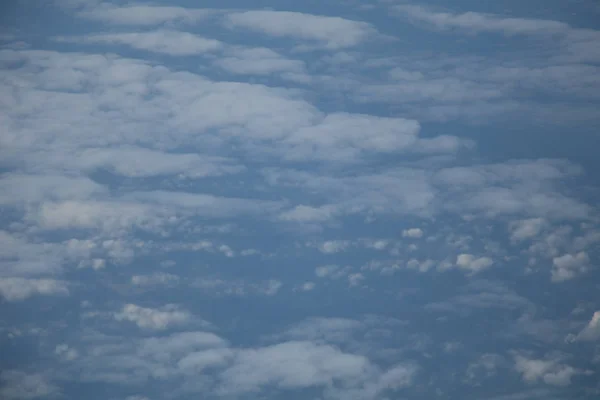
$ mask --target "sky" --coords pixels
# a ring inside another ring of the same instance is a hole
[[[600,398],[600,156],[600,5],[594,0],[477,1],[233,0],[131,2],[90,0],[13,0],[0,5],[0,398],[8,400],[59,399],[119,400],[256,399],[329,400],[583,400]]]

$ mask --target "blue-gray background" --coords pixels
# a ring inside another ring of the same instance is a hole
[[[184,1],[140,3],[83,0],[5,1],[0,12],[0,396],[4,399],[427,399],[506,400],[597,399],[600,395],[599,201],[600,7],[595,1],[283,1]]]

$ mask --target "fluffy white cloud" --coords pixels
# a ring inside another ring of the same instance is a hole
[[[315,386],[324,386],[335,380],[347,385],[354,381],[362,381],[373,367],[367,358],[352,354],[347,354],[329,345],[317,345],[311,342],[301,341],[292,341],[262,348],[243,350],[236,354],[236,358],[233,365],[222,373],[221,378],[223,382],[223,392],[235,393],[252,392],[266,385],[274,385],[280,388],[299,388]]]
[[[589,268],[590,259],[586,252],[580,252],[574,255],[572,254],[567,254],[553,258],[553,265],[551,275],[552,281],[557,282],[561,282],[572,279],[586,272]]]
[[[101,3],[94,7],[87,7],[76,14],[81,17],[117,25],[149,26],[167,23],[195,23],[211,15],[211,11],[202,9],[193,9],[181,7],[156,6],[146,5],[136,5],[118,6],[108,3]]]
[[[515,221],[511,222],[509,227],[511,232],[511,241],[518,242],[529,239],[534,238],[539,235],[542,230],[547,224],[545,220],[541,218],[534,218],[528,219]]]
[[[166,54],[173,56],[190,56],[214,51],[222,48],[222,43],[217,40],[202,37],[190,33],[170,30],[159,30],[150,32],[119,33],[109,34],[96,34],[83,37],[58,37],[54,39],[61,42],[81,42],[105,44],[109,45],[114,44],[126,45],[136,49]]]
[[[457,256],[456,263],[457,267],[468,271],[472,273],[476,273],[488,268],[493,264],[493,260],[488,257],[477,257],[471,254],[461,254]]]
[[[409,228],[411,229],[407,229],[403,230],[402,235],[403,237],[414,238],[421,238],[423,235],[423,231],[419,228]]]
[[[331,49],[349,47],[359,44],[375,33],[375,29],[365,22],[354,21],[338,17],[331,17],[284,11],[246,11],[227,14],[225,20],[226,25],[235,28],[243,28],[275,36],[287,37],[308,40]]]
[[[149,275],[136,275],[132,276],[131,281],[133,285],[145,287],[148,286],[164,285],[168,285],[175,284],[179,282],[179,276],[173,274],[157,272]]]
[[[5,370],[0,373],[0,380],[3,383],[0,387],[0,394],[3,399],[12,400],[25,400],[43,398],[52,398],[60,395],[60,391],[58,387],[49,382],[48,377],[41,374],[28,374],[22,371],[14,370]]]
[[[203,290],[210,294],[220,296],[224,295],[229,296],[243,296],[252,295],[273,296],[277,294],[283,285],[283,283],[276,279],[270,279],[266,281],[258,283],[250,282],[246,282],[238,280],[230,280],[202,278],[195,280],[192,284],[192,286]]]
[[[326,265],[320,266],[315,268],[315,275],[320,278],[325,278],[338,279],[342,277],[347,276],[349,272],[349,267],[341,267],[337,265]]]
[[[248,75],[267,75],[275,73],[286,73],[297,74],[298,77],[305,76],[305,79],[310,80],[309,76],[305,74],[305,66],[303,61],[290,59],[284,57],[280,54],[268,48],[234,48],[229,50],[227,56],[220,58],[215,61],[215,65],[233,74]]]
[[[144,329],[159,330],[167,329],[173,326],[179,326],[184,325],[190,321],[192,317],[190,313],[173,305],[168,305],[158,309],[147,308],[138,306],[134,304],[126,304],[121,311],[113,314],[115,320],[120,321],[129,321],[134,323],[139,327]]]
[[[350,241],[340,240],[329,240],[331,241],[326,241],[320,244],[318,248],[323,253],[328,254],[332,254],[340,252],[346,250],[350,245]]]
[[[583,372],[563,363],[556,359],[532,359],[518,354],[515,358],[515,368],[522,376],[524,381],[533,382],[541,381],[549,385],[558,386],[567,386],[571,384],[572,377]]]
[[[51,279],[37,279],[15,278],[0,278],[0,295],[10,302],[21,301],[37,295],[68,295],[69,293],[67,282]]]
[[[587,326],[576,336],[576,340],[591,341],[600,339],[600,311],[596,311],[593,315]]]
[[[568,29],[568,25],[557,21],[529,19],[521,18],[502,18],[475,12],[469,12],[461,14],[456,14],[431,11],[425,7],[409,5],[403,5],[399,6],[395,6],[395,10],[411,18],[431,24],[441,29],[456,28],[468,29],[478,32],[502,32],[506,34],[542,34],[546,35],[550,34],[563,33]]]

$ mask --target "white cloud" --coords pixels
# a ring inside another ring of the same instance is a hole
[[[329,254],[334,254],[346,250],[350,245],[350,241],[340,240],[332,240],[323,242],[319,245],[319,249],[322,253]]]
[[[178,326],[187,324],[192,318],[190,313],[186,311],[178,309],[178,307],[172,305],[168,305],[159,309],[146,308],[138,306],[134,304],[126,304],[120,312],[115,312],[113,315],[117,321],[129,321],[134,323],[139,327],[144,329],[159,330],[169,329],[172,326]]]
[[[476,273],[488,268],[494,263],[492,259],[488,257],[477,257],[471,254],[461,254],[457,256],[456,265],[457,267],[468,271],[471,273]]]
[[[194,9],[178,7],[140,5],[131,5],[119,7],[108,3],[102,3],[95,7],[90,7],[77,13],[78,16],[111,24],[120,25],[148,26],[169,23],[194,23],[206,18],[212,14],[211,10]]]
[[[315,207],[303,205],[298,205],[290,210],[282,212],[279,217],[282,221],[299,222],[324,222],[333,218],[336,212],[336,208],[331,206],[327,206]]]
[[[132,276],[131,281],[133,285],[145,287],[146,286],[169,285],[179,283],[179,276],[167,273],[158,272],[148,275],[136,275]]]
[[[411,229],[407,229],[403,230],[402,235],[403,237],[414,238],[421,238],[423,235],[423,231],[419,228],[409,228]]]
[[[55,201],[81,199],[86,199],[101,196],[108,192],[106,188],[87,178],[81,177],[72,177],[61,175],[34,175],[14,173],[10,173],[4,175],[0,181],[0,205],[29,205],[46,201]]]
[[[192,284],[192,286],[199,288],[213,295],[222,296],[245,296],[250,295],[273,296],[277,294],[283,285],[281,281],[274,279],[272,279],[258,283],[250,282],[246,282],[238,280],[230,280],[203,278],[195,280]]]
[[[360,285],[365,279],[364,275],[361,273],[353,273],[348,275],[348,281],[350,286],[352,287]]]
[[[169,153],[143,148],[128,146],[124,146],[117,148],[100,148],[83,150],[80,154],[75,155],[74,159],[70,160],[74,168],[86,171],[93,171],[101,168],[105,168],[123,176],[135,178],[140,178],[167,175],[174,175],[187,178],[198,178],[230,174],[242,171],[245,168],[225,158],[205,155],[178,153]]]
[[[492,15],[473,12],[468,12],[461,14],[456,14],[436,12],[421,6],[402,5],[394,7],[398,12],[416,20],[426,22],[442,29],[456,28],[467,29],[477,32],[501,32],[507,34],[542,34],[546,35],[550,34],[563,33],[569,29],[568,25],[557,21],[529,19],[521,18],[502,18]]]
[[[356,320],[344,318],[333,318],[313,317],[298,323],[286,331],[282,336],[296,340],[324,341],[330,343],[341,343],[346,342],[351,339],[353,334],[364,327],[363,323]]]
[[[147,32],[94,34],[82,37],[58,37],[54,40],[65,42],[78,42],[95,43],[111,45],[119,44],[129,46],[136,49],[166,54],[173,56],[188,56],[202,54],[221,49],[222,43],[218,40],[201,37],[190,33],[170,30],[156,30],[158,31]]]
[[[226,25],[235,28],[243,28],[264,33],[273,36],[290,37],[312,41],[331,49],[349,47],[359,44],[376,32],[368,23],[349,20],[337,17],[331,17],[283,11],[246,11],[231,13],[225,17]]]
[[[572,254],[567,254],[553,258],[553,264],[551,276],[553,282],[561,282],[572,279],[586,272],[589,268],[590,260],[588,254],[585,252],[580,252],[574,255]]]
[[[0,295],[10,302],[22,301],[34,296],[45,295],[43,296],[56,295],[69,295],[68,285],[66,282],[52,279],[37,279],[15,278],[0,278]]]
[[[76,349],[71,348],[66,344],[60,344],[62,345],[57,345],[55,349],[55,354],[58,356],[62,359],[67,361],[71,361],[77,359],[79,355]]]
[[[315,275],[319,278],[325,278],[338,279],[348,275],[349,267],[341,267],[337,265],[326,265],[315,268]]]
[[[0,380],[3,383],[0,387],[0,397],[7,400],[25,400],[43,398],[52,398],[60,396],[60,392],[59,388],[49,382],[49,378],[39,373],[33,374],[28,374],[22,371],[6,369],[0,373]]]
[[[515,355],[515,369],[522,374],[523,380],[532,383],[541,381],[549,385],[558,386],[567,386],[571,384],[572,377],[582,372],[568,365],[562,363],[557,359],[531,359],[521,355]]]
[[[268,48],[236,48],[228,50],[228,57],[219,58],[215,61],[215,65],[233,74],[250,75],[258,75],[260,76],[286,72],[300,74],[305,74],[305,66],[303,61],[290,59],[284,57],[280,54]],[[307,74],[306,79],[311,79]]]
[[[407,268],[414,269],[420,272],[426,272],[433,268],[436,264],[433,260],[429,259],[421,261],[420,261],[416,259],[410,259],[406,264]]]
[[[307,282],[306,282],[301,285],[300,284],[299,290],[304,291],[304,292],[311,291],[315,288],[316,284],[313,282],[309,281]]]
[[[387,118],[356,114],[338,113],[326,116],[323,121],[313,126],[301,128],[290,135],[285,141],[285,145],[290,147],[290,153],[285,157],[293,160],[318,159],[332,161],[353,160],[362,152],[394,153],[408,149],[417,142],[420,126],[417,121],[398,118]]]
[[[511,240],[515,242],[519,242],[528,239],[534,238],[539,235],[542,230],[547,224],[545,220],[541,218],[534,218],[528,219],[515,221],[511,222],[509,226],[511,233]]]
[[[257,349],[240,350],[237,354],[233,365],[220,374],[223,382],[222,392],[234,394],[255,391],[265,385],[274,385],[280,388],[303,388],[315,386],[325,386],[334,380],[349,384],[354,381],[362,381],[372,367],[368,359],[362,356],[344,353],[334,347],[326,345],[317,345],[311,342],[301,341],[291,341]]]
[[[588,341],[592,341],[600,339],[600,311],[596,311],[593,315],[587,326],[576,336],[576,340]]]

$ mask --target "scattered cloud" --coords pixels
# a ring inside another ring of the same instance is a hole
[[[588,341],[592,341],[596,340],[600,338],[600,311],[596,311],[587,325],[575,338],[578,340]]]
[[[245,11],[231,13],[225,16],[225,24],[231,28],[246,29],[278,37],[286,37],[305,40],[312,42],[329,49],[336,49],[354,46],[362,42],[375,33],[375,29],[365,22],[355,21],[342,18],[307,14],[298,12],[280,11]]]
[[[158,30],[151,32],[111,33],[89,35],[84,37],[58,37],[54,39],[60,42],[80,42],[111,45],[125,45],[136,49],[166,54],[173,56],[190,56],[218,50],[222,47],[222,43],[217,40],[205,38],[190,33],[170,30]]]
[[[552,281],[557,282],[561,282],[575,278],[575,277],[584,273],[588,270],[590,260],[588,254],[585,252],[580,252],[574,255],[568,254],[553,258]]]
[[[419,228],[409,228],[411,229],[407,229],[403,230],[402,235],[403,237],[414,238],[421,238],[423,235],[423,231]]]
[[[54,398],[60,396],[60,389],[48,381],[48,377],[41,374],[29,374],[25,372],[17,370],[5,370],[0,373],[0,379],[3,383],[0,392],[3,398],[10,400],[23,400],[45,398]]]
[[[69,295],[68,285],[66,282],[52,279],[38,279],[16,278],[0,278],[0,295],[6,300],[10,302],[22,301],[31,297],[40,295],[44,296],[53,295]]]
[[[0,375],[0,397],[9,399],[80,398],[97,388],[109,399],[150,400],[160,391],[175,399],[202,396],[214,398],[304,398],[364,400],[445,397],[559,400],[574,390],[582,397],[596,396],[600,389],[588,374],[598,359],[599,320],[597,311],[599,222],[595,148],[600,96],[599,31],[591,25],[592,7],[573,1],[568,14],[517,4],[507,10],[492,4],[453,4],[451,8],[407,3],[273,2],[268,9],[246,4],[218,9],[196,7],[181,1],[167,4],[96,0],[54,0],[44,4],[43,14],[56,23],[41,23],[25,3],[15,2],[0,38],[0,298],[3,317],[0,328],[8,363]]]
[[[190,321],[192,317],[190,313],[173,305],[168,305],[158,309],[147,308],[131,304],[126,304],[120,312],[114,313],[114,319],[118,321],[127,321],[135,323],[140,328],[154,330],[162,330],[170,328],[172,326],[179,326],[184,325]]]
[[[546,384],[554,386],[567,386],[571,384],[571,379],[576,375],[583,373],[583,372],[561,362],[557,359],[533,359],[520,355],[515,355],[515,369],[521,374],[524,381],[534,383],[538,381],[542,381]]]

